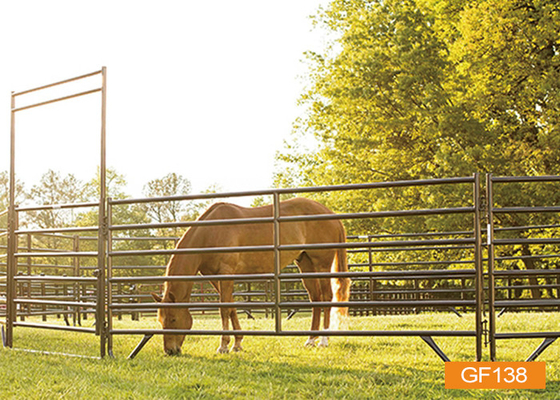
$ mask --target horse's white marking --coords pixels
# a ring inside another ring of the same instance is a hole
[[[328,347],[328,337],[324,336],[320,337],[319,345],[317,346],[322,347]]]
[[[308,338],[308,339],[305,344],[306,347],[315,347],[316,345],[315,340],[316,342],[316,338]]]

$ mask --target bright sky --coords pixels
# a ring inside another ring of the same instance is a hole
[[[0,6],[0,39],[3,61],[0,66],[0,171],[9,169],[10,91],[18,92],[98,70],[105,65],[108,70],[108,114],[107,119],[108,165],[127,177],[129,194],[139,198],[144,183],[172,172],[181,174],[192,182],[194,191],[199,193],[215,183],[226,191],[263,189],[271,186],[275,152],[282,149],[282,141],[288,138],[294,121],[301,111],[295,104],[303,90],[306,68],[303,53],[308,50],[320,51],[324,45],[321,31],[313,28],[309,16],[315,14],[320,4],[326,5],[328,0],[287,0],[283,1],[241,0],[189,1],[97,0],[93,2],[49,0],[2,2]],[[72,173],[82,180],[92,179],[99,163],[99,137],[100,95],[96,94],[17,113],[17,173],[29,190],[49,168],[62,173]],[[101,86],[99,77],[76,87],[77,91]],[[21,97],[17,107],[42,99]],[[53,91],[50,96],[59,97],[60,93]]]

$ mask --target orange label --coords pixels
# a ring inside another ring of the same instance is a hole
[[[546,385],[546,369],[545,362],[445,362],[445,389],[545,389]]]

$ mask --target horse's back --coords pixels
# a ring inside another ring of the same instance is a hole
[[[272,223],[250,223],[248,224],[229,224],[204,227],[200,226],[195,228],[201,237],[204,236],[205,242],[214,242],[214,246],[267,245],[272,245]],[[280,228],[282,244],[330,243],[344,241],[344,229],[340,220],[317,220],[286,222],[281,222]],[[199,219],[199,221],[260,218],[273,217],[273,205],[249,208],[229,203],[215,203]],[[313,200],[305,198],[294,198],[280,202],[280,217],[334,214],[329,208]]]
[[[235,204],[224,202],[220,202],[212,205],[198,220],[210,220],[225,219],[246,218],[273,217],[273,205],[268,205],[257,207],[243,207]],[[294,198],[280,202],[280,216],[308,215],[329,214],[333,214],[333,212],[325,206],[313,200],[305,198]]]

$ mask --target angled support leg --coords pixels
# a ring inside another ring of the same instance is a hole
[[[294,309],[290,311],[287,317],[287,320],[289,320],[296,314],[298,310]]]
[[[421,337],[444,362],[449,362],[451,361],[441,349],[435,342],[432,338],[431,336],[421,336]]]
[[[544,340],[531,355],[527,358],[526,362],[534,361],[539,355],[543,353],[545,349],[549,347],[557,338],[558,337],[549,337],[544,339]]]
[[[254,320],[255,318],[250,311],[251,310],[243,310],[246,315],[247,315],[248,319],[250,319]]]
[[[457,310],[455,307],[449,307],[447,308],[460,318],[462,318],[462,316]]]
[[[127,358],[128,359],[133,359],[143,348],[153,336],[153,334],[147,334],[149,335],[145,335],[136,347]]]

